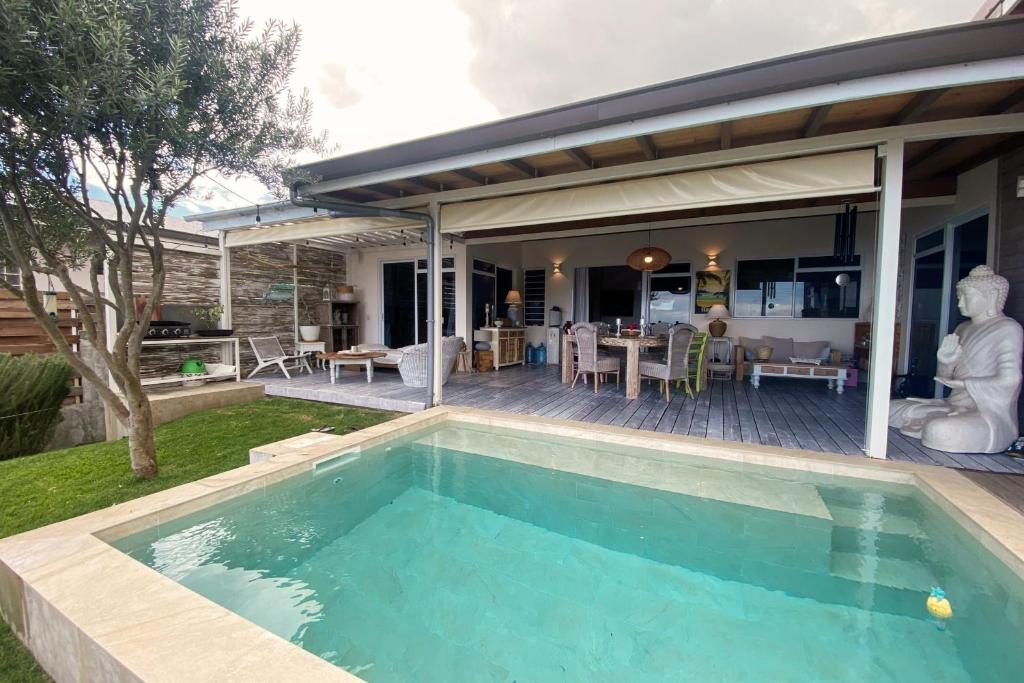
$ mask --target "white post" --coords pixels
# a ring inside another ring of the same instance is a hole
[[[442,331],[443,311],[442,304],[443,298],[442,285],[443,281],[442,254],[442,244],[440,220],[440,205],[436,202],[430,202],[430,214],[433,220],[434,237],[432,246],[435,266],[433,271],[434,319],[433,324],[434,334],[433,393],[433,405],[441,405],[443,391],[442,386]]]
[[[220,324],[221,329],[232,329],[231,276],[231,256],[230,251],[226,244],[226,231],[220,231],[218,235],[220,254],[220,303],[223,308]],[[222,345],[222,349],[231,349],[222,351],[222,363],[236,366],[236,370],[240,370],[239,355],[233,351],[238,345]]]
[[[890,401],[896,316],[904,158],[904,139],[892,139],[885,144],[884,152],[881,199],[879,209],[879,231],[876,242],[873,315],[871,323],[870,368],[868,391],[865,449],[867,456],[886,459],[888,431],[888,413]]]
[[[291,256],[292,270],[293,294],[293,345],[294,353],[298,353],[298,346],[300,338],[299,333],[299,316],[300,296],[298,278],[298,263],[297,244],[292,244]]]

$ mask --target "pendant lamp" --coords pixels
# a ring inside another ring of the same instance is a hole
[[[639,271],[653,272],[658,271],[666,267],[671,261],[671,256],[666,250],[656,247],[651,247],[651,231],[649,227],[648,236],[648,245],[630,253],[626,260],[627,265],[632,268]]]

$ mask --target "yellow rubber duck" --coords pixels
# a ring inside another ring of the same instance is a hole
[[[939,587],[933,587],[929,596],[926,601],[926,606],[929,613],[932,617],[942,621],[949,620],[953,615],[953,611],[950,602],[946,599],[944,591]]]

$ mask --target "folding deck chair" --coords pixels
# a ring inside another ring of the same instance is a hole
[[[248,341],[256,358],[258,365],[246,378],[251,378],[261,370],[272,365],[277,365],[287,378],[291,378],[286,366],[286,361],[297,361],[300,368],[304,367],[306,371],[312,374],[312,370],[308,362],[309,352],[291,355],[286,354],[280,342],[276,336],[266,337],[249,337]]]

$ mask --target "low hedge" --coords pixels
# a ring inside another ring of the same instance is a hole
[[[49,440],[55,426],[60,420],[60,408],[70,389],[70,382],[75,373],[70,365],[59,356],[30,354],[18,356],[0,353],[0,461],[41,451]]]

